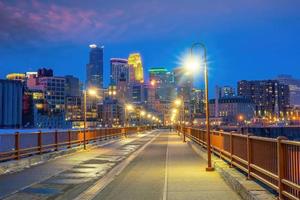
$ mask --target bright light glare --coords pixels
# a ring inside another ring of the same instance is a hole
[[[185,68],[186,74],[187,75],[191,75],[197,73],[201,72],[200,71],[203,67],[201,60],[201,58],[197,56],[193,56],[188,54],[189,55],[185,55],[182,59],[182,63],[181,63],[184,68]]]
[[[133,105],[129,104],[126,104],[126,109],[130,111],[134,109]]]
[[[145,116],[146,114],[146,112],[145,111],[141,111],[141,116]]]
[[[176,99],[175,102],[176,105],[179,106],[181,105],[181,100],[180,99]]]
[[[96,96],[97,94],[97,93],[96,89],[88,89],[88,94],[92,96]]]
[[[150,84],[153,86],[155,86],[156,82],[155,80],[151,80]]]

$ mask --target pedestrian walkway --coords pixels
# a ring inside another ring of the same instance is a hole
[[[0,199],[9,196],[8,199],[20,199],[24,200],[35,199],[45,199],[66,193],[66,189],[70,190],[74,187],[80,185],[83,187],[85,183],[92,183],[94,179],[102,177],[110,168],[117,164],[123,159],[156,135],[155,132],[145,132],[143,133],[130,135],[125,139],[113,139],[109,141],[106,140],[99,143],[103,145],[96,148],[92,148],[89,146],[87,151],[81,151],[54,159],[42,164],[37,165],[12,174],[7,174],[0,176]]]
[[[166,198],[164,199],[173,200],[210,200],[214,199],[219,200],[236,200],[240,198],[225,182],[220,176],[217,172],[206,172],[205,170],[207,162],[196,154],[187,144],[182,142],[182,141],[178,135],[173,133],[169,135],[168,139],[167,162],[167,169]]]
[[[165,131],[137,156],[125,169],[122,173],[118,176],[93,199],[106,200],[122,200],[126,199],[135,200],[154,200],[158,199],[169,200],[208,200],[212,199],[221,200],[238,200],[240,198],[224,181],[217,172],[205,172],[206,161],[198,156],[186,143],[183,143],[180,137],[175,133]]]

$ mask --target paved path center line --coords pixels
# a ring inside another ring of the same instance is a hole
[[[163,200],[167,200],[167,196],[168,184],[168,158],[169,150],[168,146],[169,142],[169,135],[167,135],[167,144],[166,153],[165,168],[165,176],[164,185],[163,196]]]

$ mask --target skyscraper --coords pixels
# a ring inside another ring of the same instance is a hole
[[[174,73],[173,72],[169,72],[166,68],[158,67],[154,68],[152,68],[149,70],[149,74],[150,84],[154,86],[155,90],[155,95],[157,100],[171,101],[171,100],[175,98],[176,94],[175,87]]]
[[[186,73],[184,68],[183,67],[179,67],[174,69],[174,76],[175,82],[177,89],[177,94],[178,96],[182,96],[184,99],[184,101],[189,101],[191,98],[191,93],[193,86],[193,78],[192,74]]]
[[[223,87],[216,86],[216,98],[219,97],[217,98],[222,98],[231,97],[235,96],[235,89],[231,86],[221,86]]]
[[[130,74],[130,82],[137,82],[142,83],[144,82],[143,69],[141,57],[139,53],[132,53],[134,54],[130,54],[128,60],[128,64],[130,68],[129,70]]]
[[[186,73],[185,69],[183,67],[179,67],[174,69],[174,77],[176,86],[177,94],[178,97],[183,99],[184,103],[184,110],[183,121],[186,121],[184,120],[190,121],[192,116],[191,113],[192,106],[190,101],[193,87],[193,75],[190,73]]]
[[[87,87],[92,87],[100,89],[104,88],[103,87],[103,51],[104,47],[98,47],[97,45],[93,44],[91,46],[90,44],[89,62],[86,67],[86,76],[87,74],[86,81]]]
[[[127,59],[117,58],[111,58],[110,61],[110,82],[118,86],[120,78],[125,78],[128,82],[129,78],[129,68]]]

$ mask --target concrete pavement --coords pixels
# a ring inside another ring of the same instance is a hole
[[[89,182],[93,179],[101,177],[107,170],[115,165],[128,154],[134,151],[145,142],[151,139],[153,136],[144,133],[138,135],[134,134],[123,140],[115,139],[110,143],[99,148],[95,148],[60,157],[45,163],[31,167],[22,171],[11,174],[7,174],[0,176],[0,199],[1,199],[9,195],[8,199],[20,199],[24,200],[29,199],[43,199],[54,196],[59,196],[72,186]],[[107,143],[109,141],[103,141],[103,144]],[[139,144],[135,141],[140,141]],[[15,193],[15,196],[10,194]],[[137,145],[131,145],[135,143]]]
[[[18,190],[15,194],[8,196],[5,200],[28,200],[58,199],[103,200],[155,200],[159,199],[166,200],[208,200],[212,199],[231,200],[241,199],[225,182],[217,172],[205,172],[206,161],[197,155],[187,143],[183,143],[181,138],[175,133],[167,130],[161,130],[149,134],[145,134],[137,136],[133,136],[125,140],[118,141],[104,147],[86,151],[80,152],[51,161],[23,171],[18,173],[0,176],[0,196]],[[131,158],[123,168],[118,167]],[[118,173],[111,173],[118,170]]]
[[[158,199],[167,200],[208,200],[212,199],[219,200],[238,200],[240,198],[224,181],[217,172],[205,172],[206,162],[197,155],[187,144],[182,142],[181,138],[176,133],[164,132],[150,145],[130,163],[128,167],[94,198],[96,200],[122,200],[126,199],[131,200],[154,200]]]

